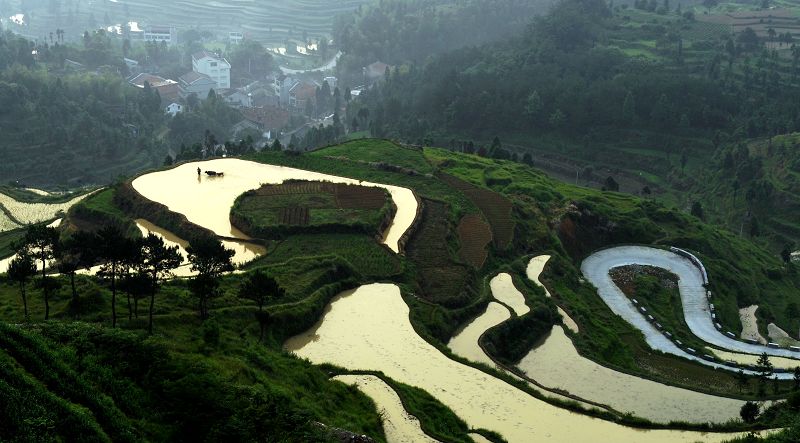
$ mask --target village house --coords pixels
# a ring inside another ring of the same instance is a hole
[[[158,91],[163,104],[168,104],[177,101],[180,96],[180,86],[178,82],[155,75],[146,73],[142,73],[132,77],[127,81],[132,85],[140,88],[144,88],[145,83],[149,83],[150,87]]]
[[[308,103],[314,104],[316,100],[316,93],[317,85],[303,81],[295,84],[289,91],[289,106],[301,111],[306,109]]]
[[[173,102],[174,103],[169,104],[165,109],[165,113],[170,115],[174,117],[177,113],[183,112],[183,107],[181,104]]]
[[[215,89],[230,89],[230,73],[231,65],[227,60],[216,55],[208,51],[200,51],[192,55],[192,70],[197,73],[204,74],[216,82]]]
[[[168,45],[175,45],[177,42],[177,32],[175,27],[159,25],[153,25],[151,26],[145,26],[143,36],[144,41],[164,42]]]
[[[267,138],[266,132],[277,133],[288,125],[290,118],[290,113],[286,110],[276,107],[261,107],[257,108],[243,108],[241,112],[243,120],[235,125],[233,129],[234,135],[246,128],[256,129],[262,133],[264,138]]]
[[[193,93],[201,100],[206,100],[210,90],[215,89],[218,84],[208,76],[194,71],[192,71],[179,77],[180,95],[184,99]]]
[[[251,94],[246,92],[241,89],[227,89],[229,90],[224,90],[219,94],[223,99],[229,106],[238,108],[245,107],[253,107]]]

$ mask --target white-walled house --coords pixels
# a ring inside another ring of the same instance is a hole
[[[174,103],[172,103],[166,107],[165,112],[167,114],[169,114],[174,117],[177,113],[179,113],[183,111],[183,107],[181,104],[173,102]]]
[[[192,71],[206,75],[216,82],[217,84],[215,89],[230,89],[230,73],[231,65],[227,60],[216,55],[208,51],[201,51],[192,55]]]

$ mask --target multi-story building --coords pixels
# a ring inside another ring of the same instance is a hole
[[[169,45],[173,45],[177,43],[177,33],[175,27],[151,25],[153,26],[146,26],[144,30],[144,41],[165,42]]]
[[[207,51],[201,51],[192,55],[192,71],[203,74],[209,77],[217,83],[216,89],[230,89],[230,73],[231,65],[227,60],[212,53]]]

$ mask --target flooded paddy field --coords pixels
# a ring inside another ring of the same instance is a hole
[[[340,294],[330,303],[320,321],[308,331],[287,341],[284,348],[315,363],[332,363],[349,369],[377,370],[398,381],[424,389],[454,411],[472,427],[498,431],[511,442],[549,441],[558,442],[591,441],[596,442],[716,442],[731,438],[733,434],[721,434],[665,430],[638,430],[564,410],[536,398],[482,371],[451,360],[416,334],[408,318],[409,309],[401,297],[399,288],[392,284],[371,284]]]
[[[135,179],[131,185],[146,198],[165,205],[172,211],[185,215],[190,222],[211,230],[220,236],[244,239],[249,238],[231,225],[229,215],[231,206],[237,197],[248,190],[255,189],[264,184],[278,184],[289,179],[354,184],[385,188],[398,208],[393,221],[384,233],[383,242],[395,252],[400,252],[399,240],[411,225],[416,215],[418,203],[412,191],[401,187],[374,183],[303,170],[236,159],[216,159],[200,162],[190,162],[171,169],[145,174]],[[223,176],[210,177],[205,174],[207,170],[223,172]]]

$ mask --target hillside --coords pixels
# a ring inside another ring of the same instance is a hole
[[[766,35],[762,28],[771,24],[768,13],[794,17],[797,8],[759,13],[755,34],[719,23],[704,13],[703,8],[645,2],[612,6],[590,1],[564,1],[515,36],[503,41],[439,54],[422,62],[397,49],[390,52],[397,60],[391,77],[348,105],[348,115],[369,115],[369,124],[358,122],[360,128],[369,128],[373,136],[385,136],[417,144],[431,144],[529,163],[564,181],[602,189],[610,176],[623,192],[656,197],[668,204],[687,209],[700,202],[708,219],[738,231],[742,225],[746,233],[752,220],[741,215],[754,208],[723,203],[731,198],[732,171],[719,172],[726,153],[742,145],[760,145],[774,135],[797,132],[797,97],[800,92],[798,56],[792,37]],[[751,193],[771,204],[779,217],[767,217],[768,210],[758,217],[765,241],[775,253],[799,240],[792,223],[792,199],[781,190],[789,186],[781,172],[769,173],[770,190],[749,171],[741,171],[739,194]],[[373,50],[355,47],[343,57],[357,57]],[[725,3],[718,7],[720,15],[728,7],[750,10],[746,5]]]
[[[167,283],[158,298],[153,338],[142,335],[144,304],[118,319],[124,332],[107,329],[109,288],[90,277],[78,278],[79,310],[75,311],[68,284],[61,286],[51,300],[54,322],[35,322],[26,327],[4,326],[6,340],[34,340],[42,349],[39,359],[65,351],[71,356],[62,362],[63,372],[87,384],[91,397],[79,397],[48,379],[31,364],[48,365],[10,347],[4,357],[13,362],[5,379],[15,397],[33,392],[52,403],[82,405],[69,416],[88,423],[74,432],[93,432],[113,438],[115,431],[143,437],[168,435],[194,423],[197,413],[159,399],[170,393],[188,401],[220,391],[216,408],[204,410],[204,429],[214,433],[234,429],[244,437],[260,430],[241,426],[244,414],[283,410],[262,429],[288,426],[300,432],[317,432],[321,429],[306,425],[309,419],[381,439],[376,417],[365,398],[324,380],[323,371],[279,352],[282,341],[314,324],[328,301],[340,290],[373,281],[394,281],[418,297],[408,298],[414,328],[431,343],[445,344],[458,328],[481,311],[489,297],[483,282],[500,271],[518,272],[529,255],[547,252],[554,257],[542,276],[557,303],[566,310],[582,331],[572,338],[581,354],[611,368],[704,392],[750,398],[757,393],[732,389],[736,377],[652,351],[631,326],[612,314],[590,286],[578,279],[580,261],[597,248],[626,243],[684,247],[696,253],[707,267],[719,319],[728,330],[740,330],[737,307],[759,303],[774,322],[788,331],[797,330],[796,318],[787,315],[785,306],[800,302],[799,277],[795,266],[783,266],[778,258],[753,243],[661,203],[614,192],[602,192],[560,183],[525,165],[431,148],[409,149],[384,141],[362,140],[298,156],[268,150],[250,157],[257,161],[413,188],[425,207],[402,255],[392,255],[369,234],[329,232],[288,232],[283,239],[267,241],[267,254],[246,266],[247,270],[263,269],[275,277],[287,295],[270,302],[265,346],[257,343],[258,326],[249,313],[256,307],[237,297],[237,288],[245,276],[234,275],[222,278],[220,296],[213,300],[210,321],[197,319],[189,285],[179,280]],[[122,186],[96,194],[73,208],[64,227],[97,229],[106,223],[129,227],[143,206]],[[511,360],[550,328],[521,316],[521,321],[504,327],[514,331],[503,348],[494,347],[497,359]],[[147,371],[124,367],[97,380],[92,371],[104,369],[114,354],[102,344],[109,340],[137,349],[148,345],[159,359],[131,359]],[[416,410],[424,428],[447,441],[458,441],[465,427],[445,428],[450,412]],[[152,218],[184,238],[193,239],[203,230],[178,220],[167,208],[148,205]],[[191,391],[181,378],[160,380],[162,371],[173,374],[188,363],[210,369],[202,391]],[[22,316],[16,286],[6,280],[0,287],[0,314],[5,321],[18,322]],[[538,319],[552,302],[524,282],[521,287]],[[489,241],[459,226],[463,218],[473,218],[489,227]],[[83,406],[92,411],[113,411],[113,418],[79,419]],[[260,392],[281,392],[297,400],[256,400]],[[464,257],[464,250],[487,252],[486,261]],[[66,418],[49,417],[56,429],[70,427]],[[42,413],[35,409],[20,409],[19,420]],[[248,398],[223,396],[238,389],[253,393]],[[36,301],[31,306],[33,319],[41,318],[42,306]],[[404,402],[414,395],[393,383]],[[369,163],[382,150],[385,162]],[[774,395],[785,395],[787,386],[781,383]],[[92,367],[78,362],[92,354]],[[18,371],[21,366],[27,374],[23,385]],[[412,167],[434,172],[410,173]],[[63,345],[58,351],[51,347],[53,340]],[[611,413],[607,419],[629,420]],[[763,420],[781,420],[774,413]],[[144,398],[134,405],[131,396]],[[81,323],[70,321],[79,314]]]

